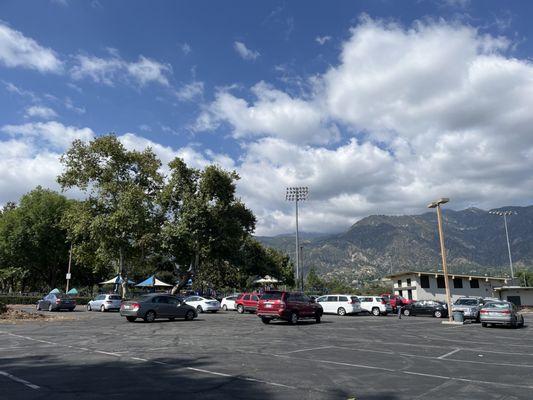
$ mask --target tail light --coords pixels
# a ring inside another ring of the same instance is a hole
[[[140,304],[138,303],[132,303],[132,309],[136,310],[140,308]]]
[[[56,299],[55,303],[58,304],[62,303],[61,302],[61,299]]]
[[[384,299],[383,301],[382,299],[381,304],[386,305],[387,303]]]
[[[108,304],[112,304],[112,301],[108,300],[105,302]]]
[[[482,310],[481,309],[480,314],[487,314],[490,312],[487,310]]]
[[[286,303],[282,301],[280,303],[279,309],[282,310],[286,308]]]
[[[511,311],[509,310],[502,310],[500,311],[499,312],[499,313],[506,314],[511,314]]]
[[[76,301],[74,300],[72,300],[72,302],[75,306],[76,305]]]

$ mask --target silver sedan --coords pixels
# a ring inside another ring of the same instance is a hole
[[[512,303],[505,301],[493,301],[485,304],[480,311],[480,320],[483,327],[487,327],[489,325],[507,325],[515,328],[524,326],[524,316],[518,313],[518,308]]]

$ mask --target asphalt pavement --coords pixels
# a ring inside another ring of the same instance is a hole
[[[77,311],[60,313],[73,319],[68,320],[36,321],[0,324],[0,399],[156,399],[160,397],[167,399],[415,399],[531,399],[533,391],[533,335],[528,323],[533,323],[533,314],[525,315],[526,327],[522,329],[483,328],[478,324],[456,326],[442,325],[441,321],[431,317],[359,316],[324,315],[322,323],[306,322],[293,326],[281,322],[264,325],[255,315],[221,311],[216,314],[202,314],[194,321],[159,321],[151,324],[142,322],[129,323],[117,313]]]

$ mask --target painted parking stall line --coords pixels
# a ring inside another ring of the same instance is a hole
[[[27,387],[35,390],[39,390],[41,387],[26,380],[15,376],[11,374],[4,371],[0,371],[0,376],[3,376],[14,381],[22,384]]]
[[[462,350],[458,348],[455,349],[441,356],[437,357],[437,359],[441,359],[441,360]]]

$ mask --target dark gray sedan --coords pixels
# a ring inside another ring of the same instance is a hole
[[[41,299],[37,302],[36,309],[39,310],[57,311],[62,309],[66,309],[70,311],[74,310],[76,306],[76,301],[68,296],[68,295],[56,293],[51,293]]]
[[[161,318],[172,320],[179,318],[183,318],[186,320],[192,320],[197,317],[197,312],[195,308],[186,304],[178,297],[167,294],[147,294],[133,300],[123,302],[120,309],[120,315],[126,317],[127,321],[134,322],[137,318],[141,318],[146,322],[152,322],[156,319]]]

